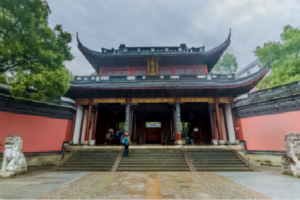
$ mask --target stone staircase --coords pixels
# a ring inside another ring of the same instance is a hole
[[[61,166],[56,170],[58,171],[111,171],[111,170],[120,151],[120,149],[110,149],[104,148],[106,149],[81,149],[79,150],[69,159]]]
[[[248,165],[230,150],[224,149],[204,149],[188,148],[187,151],[192,162],[197,171],[253,171]]]
[[[183,154],[181,149],[168,149],[164,148],[158,149],[129,149],[129,157],[123,157],[118,167],[117,171],[189,171],[189,168],[186,162]]]

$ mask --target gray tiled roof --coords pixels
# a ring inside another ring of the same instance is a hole
[[[142,76],[136,76],[134,80],[120,79],[127,77],[114,78],[110,76],[110,80],[103,80],[95,81],[97,80],[79,81],[72,81],[70,85],[71,89],[78,88],[101,89],[159,89],[172,89],[195,88],[236,88],[250,83],[258,80],[262,78],[269,70],[269,60],[266,65],[257,72],[243,78],[212,78],[210,81],[206,78],[199,78],[195,75],[196,76],[181,76],[177,79],[173,79],[170,77],[165,77],[161,79],[157,78],[156,80],[147,80],[147,76],[142,78]]]
[[[196,48],[192,47],[193,48],[187,48],[185,44],[181,44],[180,46],[176,47],[125,47],[125,45],[120,45],[119,49],[108,49],[102,48],[102,52],[99,52],[91,50],[84,46],[80,41],[77,33],[78,48],[84,53],[95,56],[104,58],[107,57],[112,57],[133,56],[152,56],[150,55],[160,56],[167,55],[165,56],[180,55],[208,55],[216,52],[227,47],[230,44],[231,30],[230,31],[228,37],[222,44],[217,47],[207,51],[205,51],[205,46]]]
[[[238,71],[238,73],[237,71],[235,75],[238,76],[239,76],[243,73],[255,66],[258,65],[260,67],[261,67],[261,63],[257,60],[256,60],[252,62],[245,67]]]

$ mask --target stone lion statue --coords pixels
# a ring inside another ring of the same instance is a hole
[[[286,149],[287,149],[282,158],[281,164],[282,170],[284,174],[288,174],[293,175],[297,177],[300,176],[300,160],[299,162],[300,156],[300,134],[295,132],[289,132],[285,137],[285,141]]]
[[[5,172],[13,172],[20,173],[25,172],[27,171],[27,167],[26,162],[24,155],[21,151],[23,143],[23,142],[22,138],[18,135],[11,135],[7,137],[5,141],[5,150],[3,156],[2,171]]]

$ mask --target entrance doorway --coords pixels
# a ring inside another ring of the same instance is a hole
[[[161,143],[161,114],[158,112],[147,112],[146,115],[145,119],[146,137],[146,144],[157,144]]]

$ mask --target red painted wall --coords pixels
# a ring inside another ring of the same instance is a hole
[[[61,151],[63,141],[69,141],[69,137],[71,129],[72,121],[64,119],[57,119],[37,116],[17,114],[6,112],[0,112],[0,140],[3,144],[6,137],[13,134],[16,134],[21,136],[23,140],[23,145],[22,152],[40,152]],[[3,153],[4,149],[3,147],[0,151]]]
[[[248,150],[269,151],[286,151],[285,144],[284,140],[285,136],[288,132],[300,132],[300,125],[299,121],[300,117],[300,111],[295,111],[293,112],[288,112],[279,114],[260,116],[253,117],[240,119],[237,120],[237,123],[240,139],[246,141],[247,147]]]

